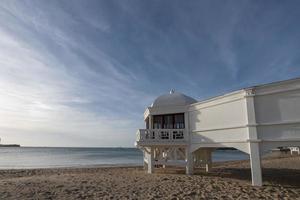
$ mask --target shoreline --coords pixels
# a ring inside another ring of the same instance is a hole
[[[0,165],[0,171],[3,170],[32,170],[39,169],[37,170],[44,169],[65,169],[84,168],[109,168],[122,167],[120,168],[129,167],[143,167],[143,163],[137,164],[139,163],[123,163],[119,164],[90,164],[84,165],[86,164],[80,165],[71,165],[67,166],[59,165],[55,166],[55,165],[50,166],[34,167],[1,167]],[[218,161],[220,160],[213,161],[213,166],[216,167],[224,165],[228,165],[240,163],[245,163],[249,162],[249,159],[242,159],[240,160],[236,160]],[[277,154],[271,153],[261,159],[264,160],[271,160],[273,159],[290,157],[290,153],[285,154],[281,153]],[[235,150],[227,150],[230,151],[237,151]]]
[[[98,168],[119,168],[136,167],[142,167],[142,164],[138,165],[140,164],[96,164],[94,165],[83,165],[65,166],[58,166],[40,167],[34,167],[16,168],[4,168],[0,167],[0,172],[4,170],[35,170],[58,169],[81,169]]]
[[[138,167],[143,167],[143,164],[94,164],[90,165],[83,165],[65,166],[54,166],[36,167],[26,167],[20,168],[22,167],[10,168],[0,167],[0,171],[3,170],[34,170],[53,169],[74,169],[79,168],[77,169],[95,168],[117,168]],[[239,162],[246,162],[249,160],[238,160],[236,161],[214,161],[214,165],[216,166],[221,165],[228,163]]]
[[[49,169],[72,169],[76,168],[80,169],[91,168],[114,168],[118,167],[122,168],[131,167],[143,167],[143,164],[130,164],[132,163],[126,164],[95,164],[87,165],[61,166],[54,166],[36,167],[26,167],[20,168],[22,167],[10,168],[0,167],[0,171],[3,170],[33,170],[38,169],[36,170]],[[216,166],[221,165],[228,163],[241,162],[246,162],[249,160],[237,160],[233,161],[229,160],[230,161],[214,161],[214,165]]]

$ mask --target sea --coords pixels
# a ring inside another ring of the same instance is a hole
[[[143,154],[139,149],[135,148],[84,148],[62,147],[0,147],[0,169],[21,169],[44,168],[73,167],[114,166],[142,166]],[[237,150],[215,150],[213,153],[212,158],[214,162],[226,161],[243,160],[249,159],[249,155]]]

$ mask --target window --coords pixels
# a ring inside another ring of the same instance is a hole
[[[173,129],[173,117],[175,116],[171,115],[164,115],[163,118],[163,128],[166,129]]]
[[[184,113],[181,113],[177,114],[159,115],[154,115],[153,118],[153,128],[156,129],[183,129],[185,128],[184,117]]]
[[[162,121],[163,123],[163,117],[160,115],[156,115],[158,116],[153,116],[153,128],[156,129],[162,129],[162,123],[163,125]]]
[[[183,129],[185,128],[184,119],[184,114],[175,114],[174,117],[174,128],[177,129]]]

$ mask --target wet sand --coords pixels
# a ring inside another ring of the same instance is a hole
[[[212,172],[208,174],[201,169],[196,170],[196,175],[190,176],[185,175],[183,169],[175,169],[168,171],[161,169],[156,170],[156,174],[148,174],[140,167],[82,168],[13,170],[0,170],[0,199],[300,199],[300,156],[287,157],[279,158],[271,158],[263,159],[263,187],[255,187],[251,186],[251,175],[248,161],[243,161],[227,162],[215,164]]]

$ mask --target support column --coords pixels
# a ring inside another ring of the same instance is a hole
[[[262,178],[261,163],[259,147],[259,144],[256,142],[251,142],[249,143],[250,159],[251,169],[252,185],[255,186],[262,186]]]
[[[148,159],[148,155],[146,151],[147,150],[143,150],[143,169],[146,170],[147,168],[147,163],[148,162],[144,161]]]
[[[255,106],[254,101],[255,91],[253,88],[249,88],[251,89],[246,90],[245,101],[246,99],[247,119],[248,123],[247,127],[248,135],[249,148],[250,160],[251,167],[252,185],[255,186],[262,186],[262,175],[261,164],[260,155],[259,142],[261,142],[259,139],[257,132],[256,121]]]
[[[176,160],[178,160],[177,152],[179,149],[179,147],[176,147],[174,150],[174,160],[178,161]]]
[[[189,151],[189,147],[186,147],[186,174],[189,175],[193,175],[194,171],[194,163],[193,154]]]
[[[210,172],[212,167],[212,150],[208,149],[204,150],[206,151],[206,172]]]
[[[186,174],[189,175],[193,175],[194,171],[194,158],[192,152],[190,151],[191,141],[191,137],[189,129],[189,112],[185,112],[184,115],[185,130],[186,132],[185,139],[187,140],[188,144],[185,149],[186,165]]]
[[[148,162],[148,173],[151,173],[149,174],[153,173],[154,169],[154,147],[150,147],[150,154],[148,154],[148,160],[147,158]]]

